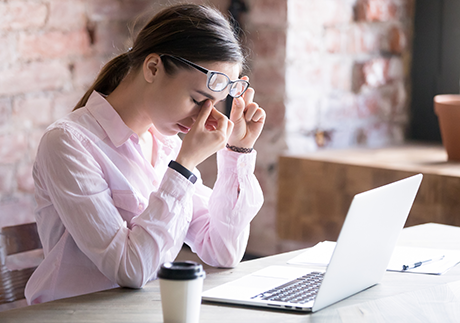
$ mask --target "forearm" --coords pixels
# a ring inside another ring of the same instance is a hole
[[[199,213],[195,216],[186,241],[203,261],[213,266],[222,267],[235,267],[244,255],[249,235],[249,223],[261,208],[263,201],[262,191],[253,173],[255,160],[255,155],[251,156],[226,151],[218,153],[219,174],[212,193],[209,199],[209,214]]]

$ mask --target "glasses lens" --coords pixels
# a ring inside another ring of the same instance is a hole
[[[237,98],[244,94],[244,93],[247,89],[249,85],[248,82],[247,82],[243,80],[236,80],[232,85],[229,92],[230,96]]]
[[[226,75],[219,73],[213,72],[209,79],[208,84],[209,89],[210,89],[217,92],[222,91],[226,88],[230,81],[228,77]]]

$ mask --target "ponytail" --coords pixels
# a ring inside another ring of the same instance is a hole
[[[123,79],[128,73],[130,68],[130,64],[129,51],[128,53],[124,53],[114,58],[107,63],[102,69],[96,79],[92,85],[83,96],[74,108],[73,111],[85,106],[89,98],[93,91],[97,91],[103,94],[108,95],[118,86]]]

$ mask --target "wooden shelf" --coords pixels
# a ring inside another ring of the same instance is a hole
[[[336,240],[352,198],[355,194],[419,173],[424,173],[424,178],[406,225],[412,225],[433,222],[460,226],[460,163],[447,161],[447,155],[442,146],[414,145],[404,145],[402,146],[373,149],[326,150],[303,155],[284,155],[280,157],[278,184],[277,231],[280,239],[307,242],[313,244],[325,240]]]

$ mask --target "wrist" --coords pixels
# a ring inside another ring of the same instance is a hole
[[[193,170],[196,166],[190,159],[184,158],[180,153],[175,160],[178,163],[184,167],[189,170]]]
[[[178,162],[173,160],[172,159],[168,165],[168,167],[173,169],[180,174],[190,181],[193,185],[197,180],[197,178],[195,174],[194,174],[188,169]]]
[[[235,152],[242,153],[251,153],[253,150],[253,148],[244,147],[240,147],[232,145],[231,145],[227,143],[226,146],[227,149]]]

